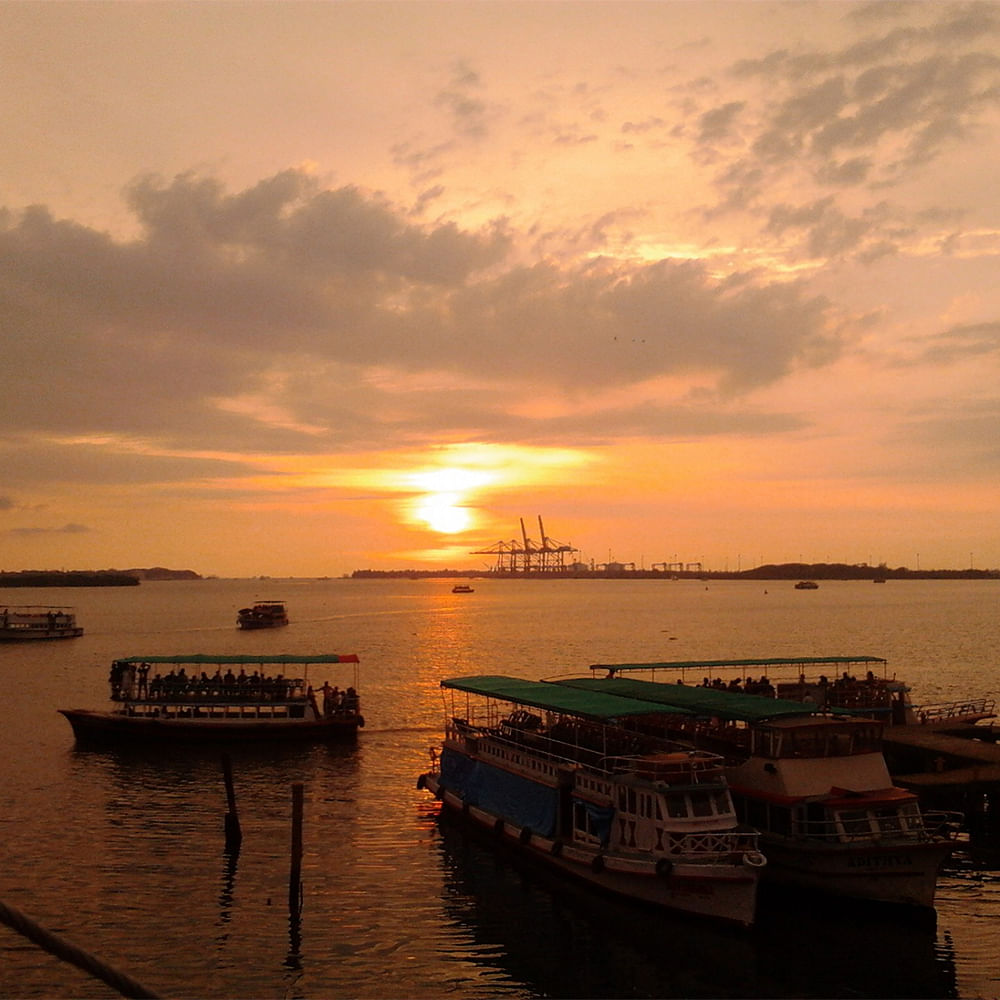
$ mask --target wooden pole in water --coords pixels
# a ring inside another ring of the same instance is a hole
[[[289,881],[289,911],[294,921],[299,915],[301,892],[301,870],[303,831],[303,783],[292,783],[292,828],[291,861]]]
[[[228,809],[225,819],[225,837],[226,851],[233,853],[238,853],[240,848],[242,836],[237,810],[233,781],[231,760],[228,754],[223,754],[222,763],[227,797]]]

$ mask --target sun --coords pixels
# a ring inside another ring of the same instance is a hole
[[[470,511],[459,503],[459,493],[431,493],[423,496],[416,503],[413,510],[414,517],[428,525],[432,530],[444,534],[454,534],[467,530],[472,522]]]

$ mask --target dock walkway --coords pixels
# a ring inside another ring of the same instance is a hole
[[[907,725],[888,727],[883,734],[884,751],[894,782],[940,804],[943,798],[953,799],[971,794],[996,793],[1000,790],[1000,747],[994,741],[997,735],[992,727],[978,727],[971,725],[956,725],[945,728]]]

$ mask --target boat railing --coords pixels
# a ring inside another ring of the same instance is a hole
[[[927,724],[954,720],[959,721],[995,717],[996,699],[984,698],[966,700],[919,706],[914,708],[915,717],[920,724]]]
[[[721,860],[737,861],[747,854],[757,852],[759,848],[759,835],[756,831],[746,830],[672,834],[669,839],[668,856],[673,857],[684,856],[685,862],[717,862]]]
[[[724,760],[721,756],[704,751],[691,750],[683,753],[668,753],[609,757],[605,759],[605,769],[612,773],[634,774],[648,780],[676,784],[717,783],[724,772]]]
[[[308,690],[304,682],[289,683],[278,686],[244,686],[236,685],[219,687],[192,685],[169,687],[150,685],[146,691],[136,686],[130,694],[126,689],[112,695],[112,700],[131,701],[206,703],[271,702],[301,702],[307,700]]]
[[[857,816],[819,819],[800,819],[793,822],[792,835],[799,839],[837,843],[877,842],[882,840],[905,841],[917,843],[935,839],[941,835],[937,831],[945,822],[945,818],[937,819],[929,825],[926,818],[919,815],[901,815],[894,813],[879,815],[863,810]],[[956,815],[960,818],[962,814],[947,814],[947,823],[953,822]]]

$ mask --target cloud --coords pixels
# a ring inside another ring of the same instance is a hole
[[[1000,108],[1000,19],[996,6],[988,4],[877,5],[873,15],[847,19],[870,33],[841,47],[803,46],[797,49],[776,49],[757,58],[738,60],[730,69],[732,80],[748,94],[738,105],[739,134],[729,127],[734,115],[734,101],[703,107],[699,120],[703,125],[690,152],[695,163],[713,164],[719,139],[731,140],[730,155],[716,168],[717,210],[749,212],[762,217],[772,213],[772,192],[793,192],[806,203],[832,192],[850,194],[856,204],[879,188],[901,188],[925,176],[928,168],[966,143],[993,134]],[[854,245],[860,255],[872,256],[868,241],[883,243],[885,234],[852,225],[853,233],[843,233],[830,243],[834,255]],[[811,255],[823,251],[828,242],[813,235],[802,249]]]
[[[69,523],[61,527],[55,528],[33,527],[35,528],[14,528],[6,530],[6,534],[18,537],[29,537],[66,534],[68,535],[88,533],[91,529],[83,525],[75,523]]]
[[[451,223],[414,223],[406,210],[354,187],[325,190],[309,174],[285,171],[233,194],[214,178],[185,173],[168,183],[147,176],[130,185],[126,196],[139,224],[139,236],[124,242],[33,206],[0,230],[0,303],[8,323],[7,363],[0,377],[8,434],[112,435],[201,451],[324,450],[511,427],[510,403],[538,392],[583,396],[611,387],[629,387],[663,375],[692,379],[720,391],[740,393],[778,380],[798,367],[827,364],[841,350],[828,303],[792,281],[770,282],[750,273],[722,280],[697,261],[626,262],[609,258],[521,263],[510,250],[525,239],[499,220],[469,231]],[[438,397],[400,401],[385,386],[402,377],[444,375],[485,389],[465,407],[441,406]],[[160,455],[141,475],[155,475],[172,460]],[[183,475],[212,474],[194,462]],[[73,476],[72,455],[59,458]]]

